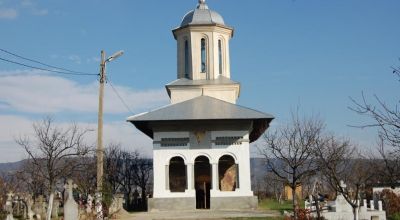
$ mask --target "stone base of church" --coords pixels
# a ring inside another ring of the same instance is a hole
[[[257,209],[258,205],[258,198],[255,196],[249,196],[245,197],[211,197],[210,206],[211,204],[211,210],[248,210]]]
[[[210,197],[210,210],[250,210],[258,208],[258,198],[255,196],[247,196],[243,197]],[[150,212],[155,211],[163,211],[186,210],[196,210],[196,199],[193,197],[187,197],[183,198],[148,198],[148,209]]]
[[[187,198],[149,198],[148,201],[148,209],[150,212],[153,211],[161,211],[180,210],[195,210],[196,208],[196,202],[195,198],[189,197],[185,197]]]

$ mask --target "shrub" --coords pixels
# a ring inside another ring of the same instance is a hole
[[[396,220],[400,220],[400,196],[395,193],[391,190],[385,189],[379,195],[381,200],[383,201],[384,209],[389,217],[393,217],[394,216]]]
[[[396,214],[392,214],[392,215],[388,217],[388,220],[400,220],[400,213],[394,213]]]

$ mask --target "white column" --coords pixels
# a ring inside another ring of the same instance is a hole
[[[382,201],[379,200],[378,203],[378,209],[379,211],[383,211],[383,208]]]
[[[187,190],[190,191],[194,190],[194,168],[193,164],[189,163],[187,165],[187,183],[188,185]]]
[[[374,203],[374,201],[372,200],[370,200],[370,208],[371,210],[375,210]]]
[[[166,191],[169,190],[169,165],[166,165],[165,168],[165,189]]]
[[[365,212],[367,211],[367,200],[365,199],[363,199],[363,206],[362,207]]]
[[[218,180],[219,182],[218,171],[218,163],[213,163],[212,166],[212,191],[219,191],[219,187]]]

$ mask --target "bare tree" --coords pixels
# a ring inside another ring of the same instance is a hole
[[[104,165],[105,165],[104,169],[105,173],[105,180],[106,184],[110,189],[112,194],[118,193],[120,191],[122,182],[121,178],[121,174],[123,168],[123,164],[124,162],[122,156],[122,152],[120,144],[116,144],[112,143],[107,146],[105,153],[105,161]]]
[[[364,158],[350,142],[349,140],[340,140],[333,136],[329,136],[322,141],[315,150],[316,157],[318,162],[318,169],[332,189],[336,191],[340,195],[350,204],[353,210],[354,220],[358,220],[358,213],[360,202],[361,193],[364,191],[366,186],[373,175],[371,164],[369,160]],[[346,185],[342,184],[346,182]]]
[[[96,170],[96,168],[97,170],[95,157],[85,157],[83,161],[80,161],[81,165],[80,169],[76,170],[72,175],[72,180],[73,178],[75,185],[76,183],[78,187],[77,189],[86,199],[89,194],[94,195],[96,191],[96,174],[97,176]],[[66,183],[67,179],[65,179]]]
[[[378,156],[372,154],[371,158],[374,163],[376,172],[375,171],[379,183],[389,184],[393,189],[397,186],[400,180],[400,153],[396,151],[392,148],[388,148],[385,144],[383,139],[379,138],[377,145]]]
[[[138,156],[134,162],[133,167],[134,181],[135,179],[135,185],[139,186],[141,190],[141,209],[143,210],[147,210],[147,190],[150,178],[151,178],[152,171],[153,167],[151,159],[145,158]]]
[[[45,180],[42,175],[37,175],[36,167],[32,162],[32,160],[26,159],[28,160],[24,160],[19,170],[16,171],[15,176],[21,184],[21,187],[28,192],[33,193],[33,197],[35,198],[40,195],[44,195],[46,192],[47,188],[46,186],[47,184]]]
[[[89,147],[84,142],[84,136],[87,134],[88,130],[80,130],[76,124],[73,124],[66,129],[55,126],[51,118],[45,118],[40,122],[34,123],[33,126],[34,136],[30,138],[26,136],[16,139],[16,141],[27,153],[32,163],[32,165],[36,171],[35,175],[39,176],[45,180],[48,192],[50,196],[47,217],[47,219],[50,219],[55,187],[57,182],[64,177],[70,176],[75,171],[81,167],[81,162],[85,160],[78,159],[81,157],[85,157],[91,152]]]
[[[356,101],[355,99],[351,98],[353,105],[350,109],[358,114],[366,116],[372,120],[372,122],[356,127],[363,128],[372,128],[370,127],[378,128],[378,145],[377,150],[381,158],[378,158],[384,160],[385,169],[387,176],[383,178],[386,181],[393,187],[398,183],[400,175],[400,167],[398,163],[400,159],[400,110],[398,105],[391,106],[384,102],[381,98],[376,95],[373,96],[373,102],[367,100],[363,92],[361,101]],[[392,67],[393,71],[400,81],[400,67]],[[395,92],[392,94],[400,94]]]
[[[134,208],[143,210],[147,209],[147,203],[146,196],[149,182],[151,177],[152,171],[152,164],[151,159],[143,158],[138,151],[129,152],[131,151],[122,150],[120,144],[111,144],[106,151],[105,165],[106,179],[107,185],[109,185],[111,190],[113,194],[120,192],[124,193],[125,197],[127,200],[126,204],[128,209]],[[134,205],[130,199],[130,195],[132,195],[139,187],[141,191],[141,204],[135,204],[141,207],[133,207]]]
[[[282,180],[283,179],[277,178],[277,176],[272,172],[267,172],[266,176],[265,176],[264,180],[266,184],[266,190],[268,190],[270,194],[272,194],[277,201],[280,202],[282,201],[283,192],[284,190],[283,186],[284,184]]]
[[[324,123],[320,120],[314,117],[306,118],[307,117],[301,118],[296,114],[292,114],[292,122],[278,129],[274,132],[267,132],[264,136],[265,145],[259,149],[262,155],[264,155],[267,160],[268,167],[275,175],[286,183],[292,190],[294,219],[298,219],[298,205],[296,193],[296,188],[301,184],[302,180],[314,174],[316,169],[314,155],[313,151],[318,143],[324,129]]]

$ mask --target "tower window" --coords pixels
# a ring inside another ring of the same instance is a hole
[[[185,49],[184,53],[185,59],[185,77],[188,78],[189,78],[189,45],[188,40],[185,40],[185,46],[184,51]]]
[[[222,41],[220,40],[218,40],[218,51],[219,67],[219,74],[222,75],[223,68],[222,59]]]
[[[201,40],[201,72],[204,73],[205,73],[207,68],[206,61],[207,54],[206,53],[206,41],[203,37]]]

